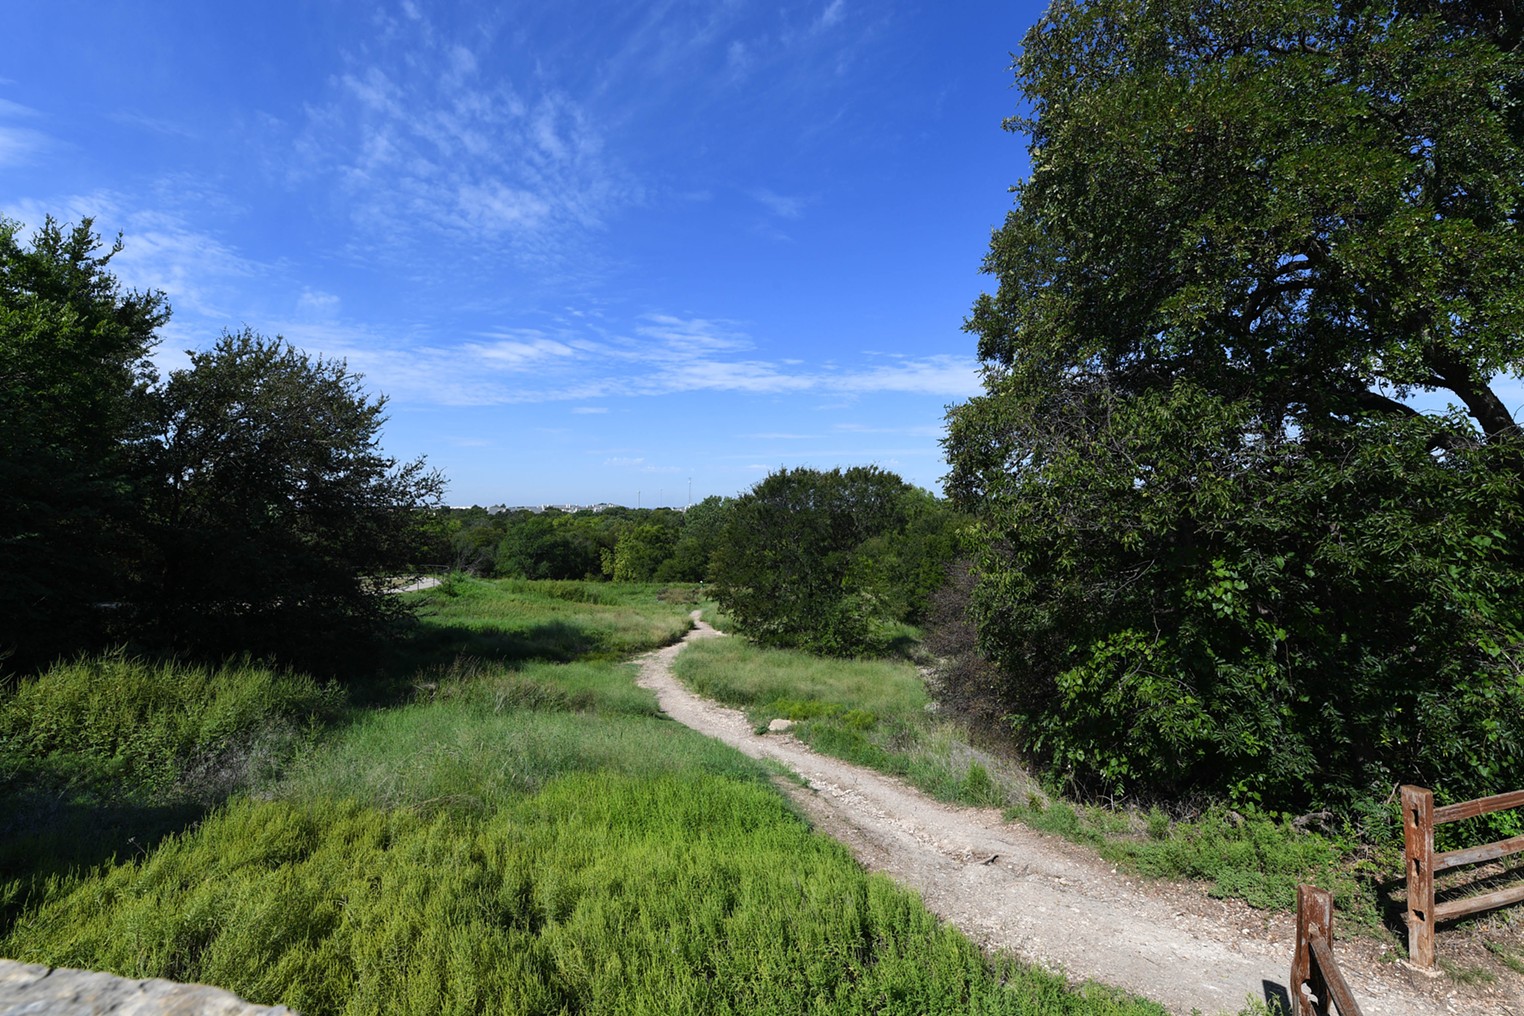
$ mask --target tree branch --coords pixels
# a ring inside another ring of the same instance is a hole
[[[1425,359],[1438,378],[1443,381],[1445,387],[1458,396],[1466,406],[1468,411],[1478,422],[1489,440],[1521,437],[1520,428],[1503,402],[1487,385],[1476,380],[1471,370],[1450,352],[1432,347]]]

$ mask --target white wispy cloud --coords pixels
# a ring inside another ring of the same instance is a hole
[[[731,322],[652,315],[640,320],[628,335],[505,328],[453,346],[408,335],[388,335],[369,328],[300,321],[284,326],[286,336],[310,349],[346,358],[378,389],[409,403],[452,406],[574,402],[573,414],[607,413],[607,407],[585,404],[591,399],[660,397],[688,393],[728,393],[763,396],[815,393],[855,398],[878,393],[911,393],[960,400],[980,391],[977,363],[970,357],[939,355],[852,364],[811,364],[759,357],[746,335]],[[805,435],[773,434],[770,438],[791,440]]]
[[[775,215],[787,219],[797,219],[801,217],[806,202],[802,198],[784,195],[765,188],[760,188],[752,191],[751,196]]]
[[[163,290],[177,314],[227,324],[239,323],[246,309],[242,292],[248,279],[271,274],[272,266],[247,257],[216,234],[194,227],[184,216],[174,212],[141,207],[116,191],[104,190],[42,202],[34,199],[15,200],[5,212],[34,230],[50,215],[63,224],[79,224],[88,218],[108,246],[119,232],[124,236],[124,249],[111,259],[111,272],[130,290]]]
[[[527,73],[521,82],[492,71],[472,45],[448,38],[415,7],[401,20],[381,18],[379,36],[355,47],[348,70],[333,79],[327,101],[308,108],[308,123],[299,146],[309,173],[332,177],[343,194],[352,220],[367,242],[352,244],[353,252],[373,259],[401,255],[408,237],[427,235],[466,246],[483,262],[505,259],[520,266],[546,270],[573,264],[587,234],[603,227],[612,211],[641,199],[641,188],[607,151],[603,125],[582,103],[552,82]]]
[[[0,117],[15,118],[32,118],[42,116],[38,110],[10,100],[0,99]]]
[[[109,114],[110,119],[118,123],[139,128],[164,137],[176,137],[189,139],[197,137],[197,132],[185,125],[169,119],[150,116],[134,110],[120,110]]]
[[[14,168],[29,164],[53,144],[51,137],[44,133],[34,129],[0,124],[0,168]]]
[[[508,371],[521,371],[538,367],[548,360],[562,359],[575,356],[577,352],[572,347],[553,339],[537,337],[528,339],[503,338],[491,343],[468,343],[460,347],[466,355],[478,358],[487,366]]]

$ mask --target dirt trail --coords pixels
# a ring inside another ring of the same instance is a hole
[[[1190,885],[1139,881],[1118,872],[1086,850],[1003,820],[998,811],[941,804],[898,780],[816,753],[788,734],[756,734],[743,714],[687,692],[673,677],[671,663],[687,641],[719,635],[695,614],[696,626],[682,643],[639,657],[641,685],[656,692],[662,709],[676,720],[754,757],[782,762],[809,783],[792,794],[817,827],[847,845],[866,868],[885,873],[921,894],[928,908],[988,948],[1005,949],[1077,980],[1091,979],[1139,994],[1182,1014],[1236,1012],[1250,999],[1284,998],[1294,943],[1294,920],[1284,915],[1268,915],[1236,902],[1211,899]],[[1394,963],[1378,963],[1377,948],[1366,941],[1337,942],[1336,951],[1365,1014],[1403,1016],[1464,1012],[1488,1016],[1524,1014],[1518,997],[1456,997],[1443,979],[1434,981]]]

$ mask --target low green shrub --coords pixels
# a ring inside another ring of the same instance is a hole
[[[309,676],[273,670],[245,662],[214,668],[142,661],[119,654],[58,665],[35,678],[25,679],[0,704],[0,790],[19,791],[41,787],[122,799],[160,799],[178,795],[209,798],[258,776],[260,769],[278,762],[275,746],[288,743],[310,727],[336,719],[345,700],[336,685],[320,685]]]

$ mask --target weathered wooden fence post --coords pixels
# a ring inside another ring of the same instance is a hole
[[[1409,961],[1423,970],[1432,967],[1435,961],[1434,870],[1434,804],[1432,791],[1424,788],[1404,785],[1401,790],[1407,875],[1407,912]]]
[[[1297,935],[1289,988],[1292,998],[1293,1016],[1324,1016],[1335,1011],[1341,1016],[1362,1016],[1361,1010],[1333,954],[1333,899],[1329,892],[1308,885],[1297,885]]]
[[[1332,917],[1332,899],[1329,893],[1307,885],[1297,885],[1297,924],[1296,943],[1289,986],[1294,1016],[1315,1016],[1328,1011],[1328,987],[1322,971],[1313,956],[1312,940],[1330,938]]]

